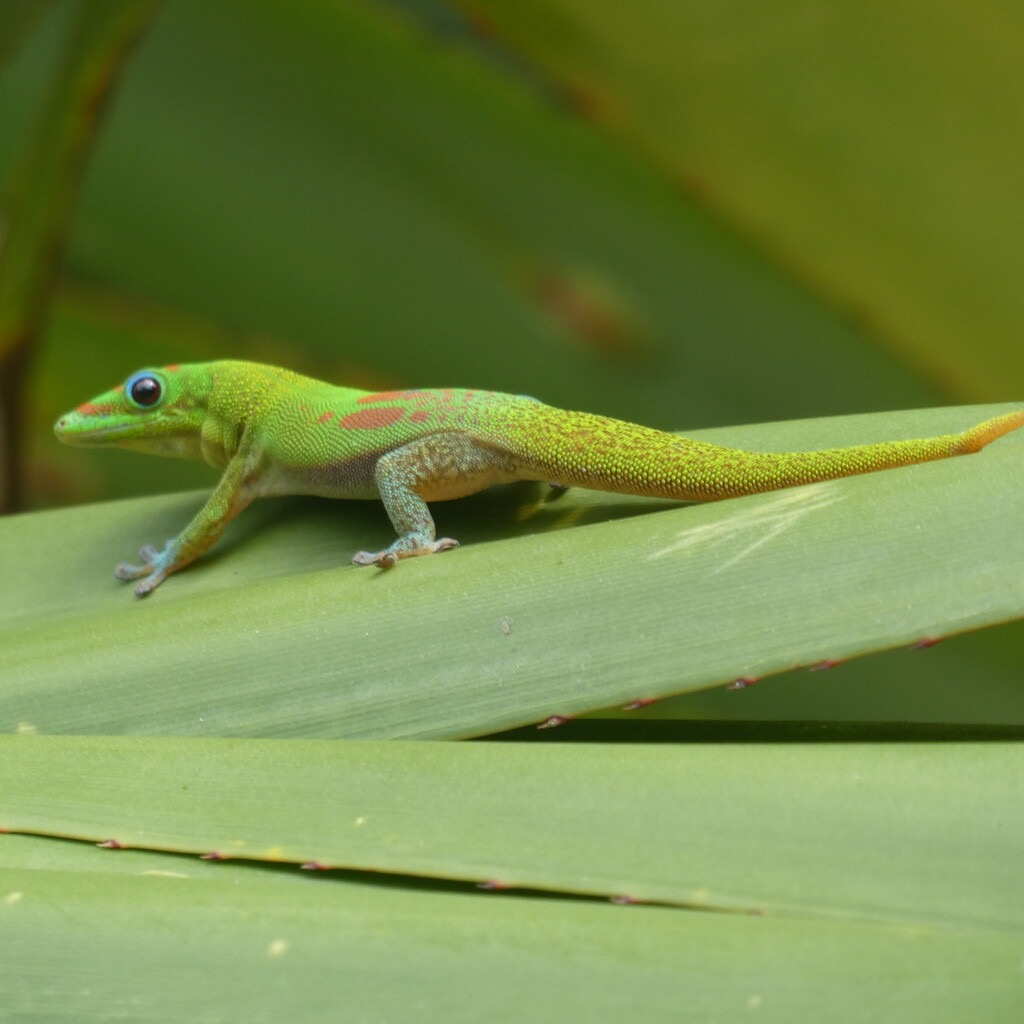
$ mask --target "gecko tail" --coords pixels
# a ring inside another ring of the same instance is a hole
[[[1003,414],[958,433],[813,451],[763,452],[727,448],[633,424],[584,413],[568,413],[541,406],[531,411],[530,430],[521,432],[512,452],[528,469],[529,477],[599,490],[689,501],[710,501],[790,487],[974,453],[1000,437],[1024,425],[1024,410]]]
[[[1024,426],[1024,410],[1017,410],[985,421],[965,431],[959,435],[961,442],[961,454],[971,454],[979,451],[995,440],[1014,430]]]

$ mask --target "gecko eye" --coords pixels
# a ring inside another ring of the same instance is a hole
[[[137,406],[146,409],[154,407],[160,403],[163,397],[164,389],[162,382],[151,373],[141,372],[130,378],[125,385],[125,393],[131,402]]]

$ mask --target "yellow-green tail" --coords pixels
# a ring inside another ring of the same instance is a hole
[[[529,423],[521,422],[511,449],[530,476],[565,485],[680,500],[708,501],[778,489],[977,452],[997,438],[1024,425],[1024,410],[998,416],[957,434],[806,452],[755,452],[718,446],[630,423],[584,413],[567,413],[538,403],[527,413]]]

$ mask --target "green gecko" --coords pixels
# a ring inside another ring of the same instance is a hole
[[[459,498],[499,483],[532,480],[627,494],[691,501],[712,501],[975,452],[1002,435],[1024,425],[1024,410],[1002,415],[957,434],[807,452],[763,453],[726,448],[590,413],[564,411],[523,396],[464,389],[408,390],[372,393],[324,383],[284,369],[244,361],[221,361],[144,370],[57,420],[54,433],[63,442],[78,446],[116,446],[159,455],[203,459],[224,471],[219,484],[189,524],[162,549],[147,545],[140,552],[142,564],[120,564],[115,571],[120,580],[139,580],[134,591],[140,598],[209,549],[232,520],[257,496],[303,494],[335,498],[382,500],[398,538],[380,552],[359,551],[351,560],[358,565],[393,566],[398,560],[457,547],[457,540],[437,536],[427,502]]]

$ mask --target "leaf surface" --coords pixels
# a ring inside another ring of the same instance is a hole
[[[674,694],[912,643],[1017,618],[1024,607],[1024,545],[1016,515],[1024,489],[1023,435],[1014,434],[974,456],[708,505],[679,508],[579,491],[547,504],[532,489],[490,492],[480,499],[434,507],[442,529],[466,543],[458,552],[408,562],[387,573],[348,566],[349,552],[385,540],[389,529],[379,507],[355,503],[267,503],[246,521],[258,531],[173,578],[143,603],[107,574],[134,546],[173,535],[199,504],[198,496],[178,495],[13,518],[0,522],[0,560],[8,569],[8,585],[0,596],[0,728],[47,732],[119,732],[242,736],[457,737]],[[965,427],[994,410],[966,408],[714,431],[721,442],[778,450],[927,434]]]

